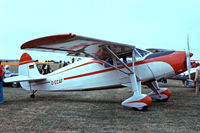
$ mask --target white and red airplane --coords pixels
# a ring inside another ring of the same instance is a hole
[[[183,72],[187,70],[186,62],[187,60],[185,51],[168,51],[156,53],[152,53],[145,50],[139,49],[132,45],[118,43],[96,39],[80,36],[73,34],[64,34],[58,35],[44,37],[32,40],[25,43],[21,46],[21,49],[26,49],[43,51],[60,52],[66,53],[71,56],[88,57],[92,57],[74,63],[46,75],[41,75],[38,71],[37,67],[34,61],[28,53],[24,53],[21,57],[18,70],[19,76],[4,79],[8,82],[18,81],[25,90],[30,90],[32,93],[31,97],[34,98],[35,91],[82,91],[106,89],[112,89],[122,87],[131,87],[133,91],[133,96],[120,103],[124,106],[142,110],[146,109],[152,103],[152,99],[163,101],[167,101],[171,95],[171,91],[167,88],[159,88],[156,80],[173,76]],[[152,92],[147,95],[142,93],[141,83],[142,84],[146,85],[153,90]],[[192,52],[188,55],[192,56]]]

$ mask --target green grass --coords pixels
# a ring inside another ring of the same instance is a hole
[[[189,88],[181,87],[181,82],[177,81],[169,81],[169,84],[162,84],[159,86],[171,88],[172,96],[168,102],[153,102],[147,111],[140,112],[121,106],[121,102],[132,95],[130,88],[126,88],[111,90],[94,91],[86,92],[37,92],[35,99],[29,99],[29,92],[19,88],[4,88],[5,103],[0,104],[0,132],[55,132],[60,133],[93,132],[91,133],[100,132],[123,132],[127,133],[140,132],[164,132],[169,133],[178,132],[200,132],[200,96],[195,96],[194,88]],[[150,91],[145,89],[144,89],[145,94]]]

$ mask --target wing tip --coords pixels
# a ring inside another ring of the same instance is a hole
[[[76,34],[68,33],[70,34],[62,34],[47,36],[35,39],[29,41],[24,43],[24,44],[21,45],[21,49],[31,48],[38,47],[42,45],[48,45],[56,43],[60,43],[66,41],[68,39],[70,39],[76,37]]]

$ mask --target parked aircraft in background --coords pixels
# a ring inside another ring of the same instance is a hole
[[[170,78],[171,79],[178,80],[182,80],[185,85],[187,86],[187,82],[186,82],[189,78],[189,72],[187,71],[184,72]],[[190,70],[190,78],[193,82],[194,81],[197,67],[200,65],[198,62],[200,61],[197,61],[191,60],[192,68]]]
[[[10,67],[11,66],[8,65],[4,66],[5,72],[5,78],[14,77],[14,76],[18,76],[18,73],[14,73],[10,71]],[[18,82],[14,82],[8,83],[3,82],[3,86],[7,86],[18,87],[20,86]]]
[[[19,65],[19,62],[2,62],[2,65]],[[36,60],[36,64],[39,65],[46,64],[50,65],[54,65],[54,62],[37,62]]]
[[[32,93],[31,97],[34,98],[36,91],[83,91],[107,89],[113,89],[121,87],[131,87],[134,95],[122,102],[123,106],[134,108],[140,110],[145,110],[151,103],[153,99],[163,101],[167,101],[171,95],[171,91],[167,88],[159,88],[157,81],[162,78],[167,78],[181,73],[187,70],[186,62],[188,57],[185,51],[168,51],[157,53],[152,53],[148,51],[137,48],[135,46],[126,44],[107,41],[71,34],[64,34],[58,35],[44,37],[32,40],[25,43],[21,46],[21,49],[55,52],[61,52],[71,56],[86,57],[92,57],[89,59],[85,59],[71,64],[46,75],[39,74],[35,63],[28,53],[24,53],[21,57],[19,65],[19,76],[4,79],[8,82],[18,81],[25,90],[30,90]],[[141,84],[147,85],[153,91],[147,95],[148,94],[143,94]],[[188,56],[192,56],[191,52]]]

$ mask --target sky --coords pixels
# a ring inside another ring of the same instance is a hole
[[[200,60],[200,0],[0,0],[0,59],[19,59],[22,53],[27,52],[34,58],[40,61],[49,60],[68,60],[65,54],[36,52],[32,51],[21,50],[20,46],[27,41],[41,37],[52,35],[72,33],[83,36],[105,40],[134,45],[138,47],[161,48],[179,50],[185,50],[187,46],[187,34],[189,34],[190,51],[195,55],[191,59]]]

